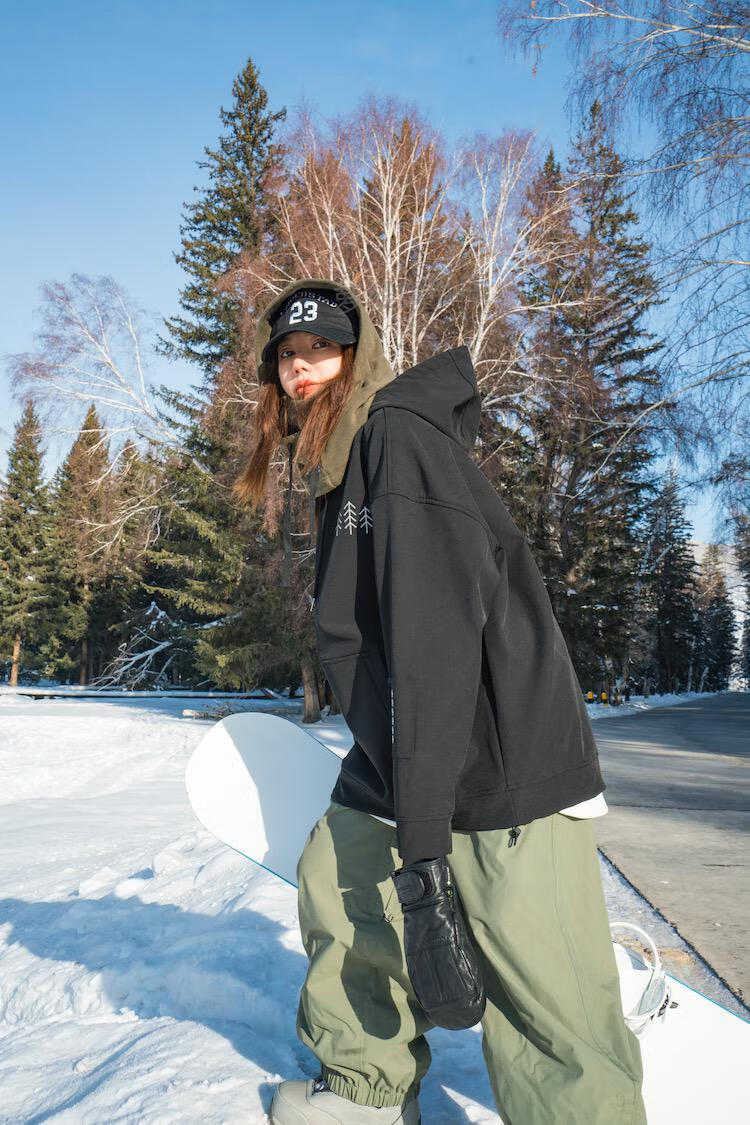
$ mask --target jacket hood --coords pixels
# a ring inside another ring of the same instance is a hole
[[[393,406],[410,411],[422,417],[470,451],[475,444],[481,415],[481,401],[469,349],[465,345],[437,354],[400,374],[393,382],[379,392],[371,405],[370,413],[387,406]]]
[[[309,286],[348,295],[355,304],[359,317],[359,332],[353,371],[353,387],[342,413],[327,442],[321,465],[304,476],[309,496],[317,497],[336,487],[343,478],[354,434],[367,418],[370,405],[376,392],[395,379],[395,374],[385,355],[379,335],[363,304],[352,289],[332,279],[303,277],[288,284],[259,318],[256,330],[255,351],[258,379],[262,383],[272,379],[272,365],[262,361],[262,352],[271,335],[271,324],[281,306],[296,289]],[[298,430],[282,439],[291,448],[299,434]]]

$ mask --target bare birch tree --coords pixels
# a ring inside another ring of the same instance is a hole
[[[543,222],[523,218],[523,196],[538,161],[532,135],[511,133],[494,139],[481,133],[461,141],[449,155],[440,136],[411,108],[386,97],[381,103],[369,98],[352,116],[332,121],[327,132],[303,113],[284,145],[290,161],[288,190],[279,195],[275,245],[240,263],[239,274],[247,296],[248,330],[255,327],[252,311],[298,276],[334,276],[362,293],[383,340],[386,355],[396,371],[402,371],[437,351],[465,344],[470,350],[486,405],[490,410],[523,393],[524,370],[518,362],[525,328],[518,282],[529,262],[561,250],[550,238],[551,218]],[[251,406],[255,390],[249,372],[236,381],[234,393]]]
[[[518,282],[533,268],[564,260],[570,249],[556,235],[558,219],[568,208],[566,191],[549,201],[543,214],[533,214],[525,207],[526,193],[540,162],[533,134],[511,132],[495,139],[479,133],[461,145],[459,182],[465,207],[460,225],[467,249],[464,257],[469,261],[473,298],[462,307],[464,321],[459,326],[458,337],[469,345],[479,385],[485,390],[484,405],[490,411],[534,393],[536,377],[521,360],[525,350],[524,339],[534,314],[549,311],[538,304],[530,306]],[[561,292],[556,298],[562,306],[569,303],[569,296]]]
[[[77,434],[81,408],[93,402],[100,417],[107,422],[107,437],[134,437],[148,444],[178,446],[178,435],[156,403],[155,389],[146,376],[143,316],[111,276],[92,278],[76,272],[67,283],[52,282],[42,285],[41,326],[36,335],[36,350],[10,357],[10,373],[13,386],[20,393],[30,394],[39,407],[46,407],[46,433],[62,435]]]
[[[449,195],[454,167],[449,169],[439,136],[413,111],[406,111],[390,98],[378,103],[371,98],[353,116],[332,122],[327,134],[303,114],[286,145],[292,160],[288,193],[279,196],[277,242],[272,257],[243,263],[242,270],[249,290],[277,292],[297,276],[334,276],[366,295],[368,309],[378,326],[388,358],[396,370],[404,370],[443,344],[442,314],[459,298],[462,283],[454,268],[464,248]]]
[[[159,400],[160,392],[148,379],[145,317],[111,276],[92,278],[76,272],[67,282],[52,282],[42,285],[41,323],[34,351],[10,356],[9,370],[12,384],[19,395],[29,395],[40,410],[48,436],[60,438],[79,432],[81,413],[93,403],[102,424],[95,440],[103,447],[120,439],[110,458],[105,458],[102,479],[90,483],[97,490],[111,483],[108,478],[117,478],[120,484],[140,466],[133,441],[143,450],[181,449],[181,431]],[[121,541],[125,529],[137,522],[145,526],[144,547],[158,534],[160,474],[139,472],[140,490],[121,488],[109,490],[122,501],[107,507],[106,519],[98,520],[92,548],[95,554],[108,553]]]

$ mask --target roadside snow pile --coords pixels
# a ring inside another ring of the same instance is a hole
[[[635,713],[655,708],[679,705],[690,701],[704,699],[716,693],[685,692],[680,694],[670,693],[646,697],[633,695],[628,702],[624,702],[617,706],[609,704],[595,703],[587,704],[587,712],[592,720],[605,717],[612,718]]]

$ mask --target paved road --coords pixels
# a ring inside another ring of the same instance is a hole
[[[597,720],[593,725],[600,752],[609,813],[595,822],[600,848],[624,874],[660,911],[743,1000],[750,1006],[750,693],[727,692],[700,700],[626,716]]]

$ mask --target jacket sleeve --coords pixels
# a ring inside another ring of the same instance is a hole
[[[487,530],[479,518],[458,507],[424,498],[416,499],[387,490],[371,498],[372,542],[376,588],[388,673],[395,809],[399,853],[405,862],[450,854],[456,784],[469,747],[481,674],[483,632],[497,572]]]

